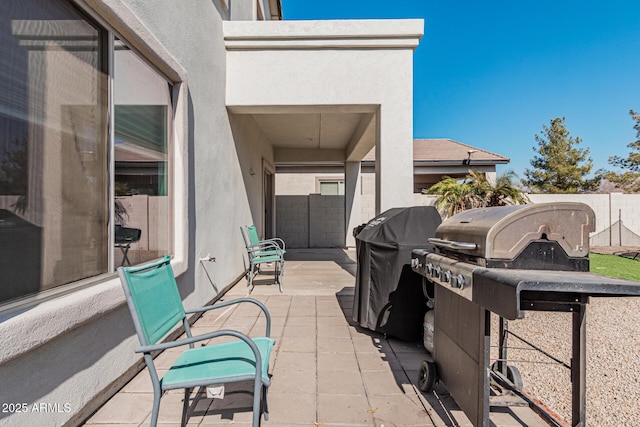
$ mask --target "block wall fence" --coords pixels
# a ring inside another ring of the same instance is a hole
[[[301,248],[340,247],[345,245],[344,196],[326,196],[318,194],[308,195],[276,195],[276,234],[287,242],[287,246],[293,248]],[[595,232],[590,235],[590,246],[640,246],[640,194],[609,193],[605,194],[528,194],[533,203],[554,203],[568,201],[585,203],[594,210],[596,217]],[[362,195],[361,203],[362,209],[361,219],[364,224],[375,216],[375,201],[373,195]],[[414,194],[414,206],[435,205],[436,198],[430,195]]]

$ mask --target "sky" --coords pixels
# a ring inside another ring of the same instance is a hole
[[[626,146],[637,138],[629,110],[640,111],[640,0],[577,1],[573,0],[414,0],[321,0],[282,0],[283,18],[287,20],[310,19],[385,19],[424,18],[424,34],[414,55],[414,138],[449,138],[511,158],[509,165],[498,166],[498,174],[511,169],[522,179],[536,153],[535,136],[556,117],[565,117],[565,125],[571,136],[582,139],[577,148],[589,149],[594,171],[600,168],[615,170],[608,162],[609,155],[627,157],[631,150]]]

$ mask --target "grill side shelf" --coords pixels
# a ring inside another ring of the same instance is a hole
[[[526,310],[547,311],[571,311],[563,309],[563,305],[569,307],[574,304],[586,303],[589,297],[609,297],[640,296],[640,282],[606,277],[586,272],[549,271],[533,270],[519,270],[476,268],[473,272],[473,291],[472,300],[476,303],[497,314],[510,320],[514,320],[523,317]]]

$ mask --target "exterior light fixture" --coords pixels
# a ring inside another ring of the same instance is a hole
[[[478,151],[479,150],[472,149],[467,151],[468,155],[467,159],[464,159],[462,162],[463,165],[470,165],[471,159],[471,154]]]

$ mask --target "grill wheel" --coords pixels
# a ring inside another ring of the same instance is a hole
[[[437,380],[436,375],[436,371],[435,364],[424,359],[421,364],[419,375],[418,386],[420,390],[427,393],[431,392]]]
[[[510,365],[506,366],[507,373],[507,377],[508,381],[512,384],[515,389],[522,392],[523,386],[523,382],[522,377],[517,367]],[[494,362],[491,367],[492,372],[502,373],[498,369],[498,362]]]

